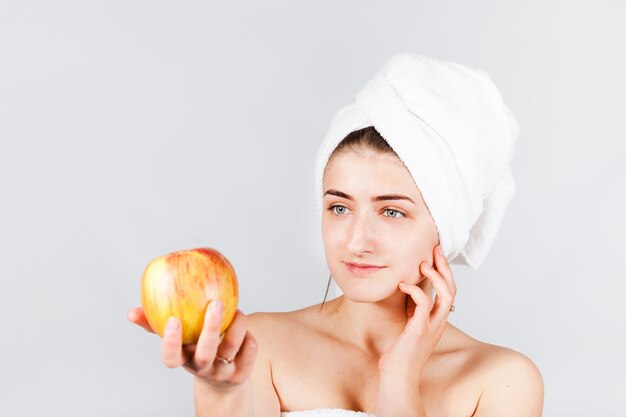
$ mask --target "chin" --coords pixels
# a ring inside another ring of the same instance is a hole
[[[396,292],[400,292],[397,287],[380,281],[373,283],[372,281],[368,282],[363,281],[351,282],[343,281],[341,285],[337,283],[338,288],[342,291],[344,297],[352,301],[362,303],[374,303],[382,301],[393,296]]]

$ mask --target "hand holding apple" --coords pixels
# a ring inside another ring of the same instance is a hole
[[[253,334],[248,331],[247,316],[237,309],[237,283],[234,271],[225,257],[215,250],[206,247],[192,250],[176,252],[154,259],[145,270],[142,279],[142,307],[133,308],[128,313],[128,319],[149,332],[156,333],[163,337],[162,358],[165,365],[171,368],[182,366],[204,384],[219,393],[242,384],[249,380],[257,353],[257,343]]]
[[[254,365],[258,348],[256,339],[252,333],[247,330],[248,317],[238,309],[233,321],[225,333],[220,336],[220,331],[223,313],[213,313],[210,307],[215,302],[211,302],[207,309],[199,339],[197,344],[182,345],[182,331],[179,319],[171,318],[169,322],[172,326],[166,326],[163,336],[162,355],[162,361],[168,368],[175,368],[181,366],[194,375],[198,381],[221,395],[226,390],[235,389],[249,381]],[[145,316],[143,307],[132,308],[128,313],[128,319],[148,331],[154,333]],[[217,360],[218,357],[232,359],[232,363],[225,363]],[[218,305],[218,311],[223,309]]]

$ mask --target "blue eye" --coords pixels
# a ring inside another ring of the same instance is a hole
[[[396,218],[405,217],[407,216],[403,213],[397,210],[393,209],[386,209],[385,212],[392,212],[397,213],[400,215],[398,216],[387,216],[389,217]]]
[[[339,208],[344,209],[344,213],[347,209],[345,206],[337,205],[333,205],[329,207],[328,210],[331,210],[334,214],[338,214],[339,215],[344,214],[342,213],[338,213],[335,209],[335,208]]]

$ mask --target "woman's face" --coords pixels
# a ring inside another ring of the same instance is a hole
[[[419,264],[423,261],[433,265],[432,251],[438,240],[437,229],[431,216],[412,177],[401,161],[395,155],[377,153],[368,149],[343,150],[332,158],[327,166],[323,181],[323,202],[322,231],[326,259],[332,276],[347,297],[356,301],[374,302],[388,298],[398,292],[398,282],[417,284],[424,277],[419,271]],[[368,264],[384,267],[367,273],[361,273],[349,270],[348,263]]]

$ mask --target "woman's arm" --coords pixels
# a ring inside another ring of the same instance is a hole
[[[277,325],[275,320],[273,320],[273,313],[265,313],[258,312],[248,315],[250,329],[258,340],[258,351],[257,356],[250,381],[253,387],[255,416],[264,417],[279,417],[281,413],[281,408],[279,396],[275,389],[272,376],[270,356],[270,347],[276,342],[273,333]]]
[[[195,378],[194,383],[194,400],[196,413],[196,417],[229,416],[244,416],[255,417],[252,387],[250,380],[239,386],[221,392],[214,389],[199,378]]]
[[[419,394],[419,384],[414,382],[408,384],[406,379],[393,376],[388,376],[381,374],[379,381],[378,398],[376,414],[378,416],[426,417],[427,417],[421,396]]]
[[[421,377],[425,364],[445,330],[449,313],[457,291],[452,272],[439,246],[435,246],[433,250],[434,265],[431,267],[424,262],[420,264],[421,271],[425,278],[431,281],[436,293],[435,301],[418,286],[400,283],[399,290],[408,294],[406,306],[408,319],[404,330],[391,346],[381,357],[378,364],[379,372],[379,388],[376,413],[377,417],[427,417],[419,390]]]
[[[497,358],[492,358],[486,380],[489,381],[480,398],[473,417],[541,417],[543,408],[544,392],[543,380],[539,370],[529,358],[518,352],[508,349],[502,349]]]

